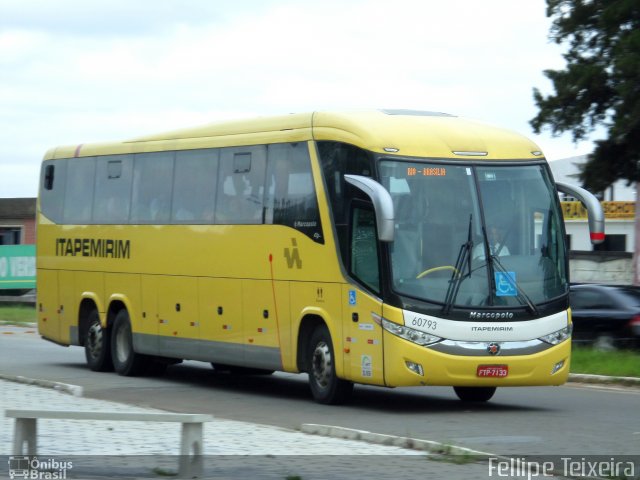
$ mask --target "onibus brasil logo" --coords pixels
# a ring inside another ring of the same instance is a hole
[[[60,461],[55,459],[49,458],[41,460],[36,457],[22,456],[10,456],[8,461],[9,467],[9,475],[10,479],[21,478],[27,479],[50,480],[60,480],[67,479],[67,470],[71,470],[73,466],[71,461]]]

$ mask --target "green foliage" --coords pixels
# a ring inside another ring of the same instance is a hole
[[[12,324],[37,323],[37,317],[35,307],[25,306],[15,306],[8,305],[4,306],[0,306],[0,324]]]
[[[571,363],[571,372],[613,376],[632,377],[640,377],[640,352],[620,350],[616,351],[602,351],[585,347],[574,347],[572,352]]]
[[[558,44],[566,43],[568,47],[563,56],[567,63],[564,70],[545,70],[544,75],[551,80],[555,93],[546,96],[534,88],[534,99],[539,109],[538,115],[529,122],[537,134],[546,126],[556,135],[570,130],[575,141],[584,139],[599,125],[607,130],[607,139],[595,141],[596,147],[581,171],[581,181],[593,191],[602,191],[619,178],[632,182],[640,180],[640,150],[636,142],[640,137],[640,2],[636,0],[547,0],[547,16],[554,19],[549,37]]]

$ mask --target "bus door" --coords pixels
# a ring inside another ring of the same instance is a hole
[[[375,321],[381,317],[382,312],[381,303],[363,290],[356,287],[347,285],[343,289],[343,297],[345,305],[343,309],[346,325],[344,343],[344,359],[345,371],[349,373],[349,379],[358,383],[366,383],[379,384],[384,382],[382,332],[381,327]]]
[[[376,231],[375,212],[369,203],[354,202],[351,214],[349,274],[366,288],[353,285],[346,285],[343,290],[343,309],[345,320],[349,326],[345,330],[345,366],[350,365],[351,379],[359,383],[375,383],[380,384],[384,382],[383,361],[382,329],[376,322],[382,315],[382,302],[374,295],[380,288],[379,250]]]

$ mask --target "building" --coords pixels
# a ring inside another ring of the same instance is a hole
[[[36,198],[0,198],[0,245],[8,245],[35,244],[35,240],[36,230],[35,226],[36,208]]]
[[[599,245],[591,245],[586,212],[580,203],[571,198],[561,198],[567,236],[567,241],[570,252],[570,277],[572,282],[587,283],[632,284],[634,280],[633,257],[635,249],[635,233],[636,185],[627,185],[627,181],[619,181],[597,196],[602,200],[602,205],[605,212],[605,241]],[[577,185],[581,185],[578,177],[580,165],[586,161],[586,155],[549,162],[555,181]]]
[[[627,185],[626,181],[618,181],[601,194],[597,195],[602,201],[606,222],[605,230],[606,234],[605,240],[602,245],[593,246],[589,241],[588,223],[585,210],[571,198],[563,198],[563,209],[569,249],[573,251],[597,251],[633,253],[635,248],[635,219],[636,185]],[[577,185],[581,185],[578,177],[580,165],[586,162],[586,155],[583,155],[549,162],[555,181]]]

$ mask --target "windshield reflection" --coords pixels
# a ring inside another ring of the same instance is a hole
[[[535,310],[534,304],[541,304],[567,292],[567,284],[563,232],[556,194],[545,167],[541,165],[476,166],[382,160],[380,164],[381,182],[391,193],[395,209],[395,241],[390,245],[393,289],[401,294],[441,304],[446,312],[453,305],[469,307],[490,306],[527,306]]]

